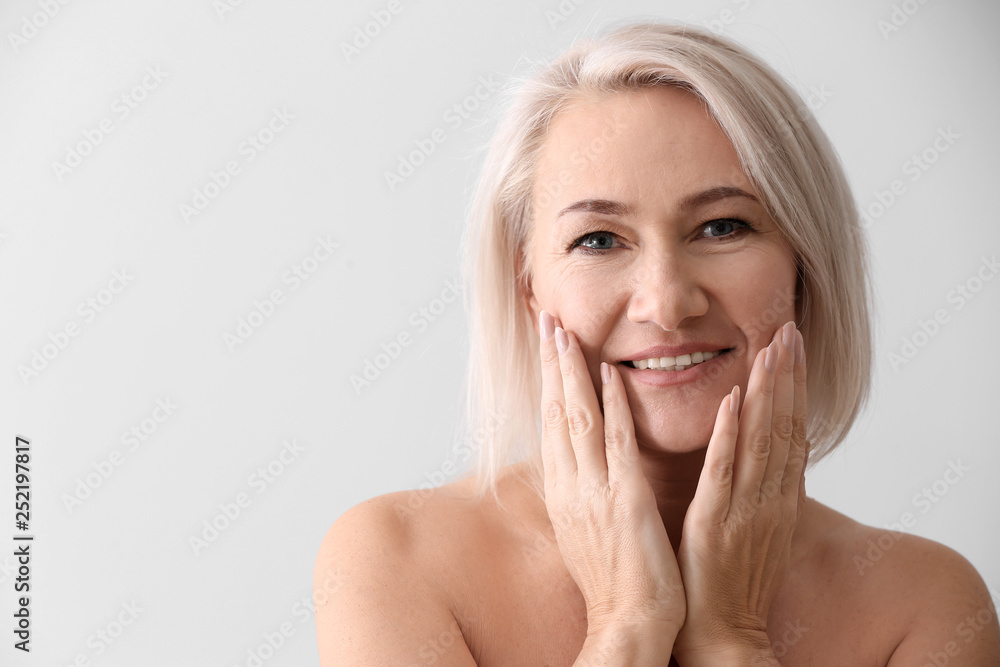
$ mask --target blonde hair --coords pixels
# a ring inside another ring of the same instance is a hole
[[[531,459],[530,485],[542,496],[539,450],[541,432],[538,341],[524,295],[532,277],[525,253],[531,230],[531,196],[536,161],[550,122],[578,99],[657,86],[677,86],[698,95],[732,143],[757,194],[797,258],[796,318],[804,338],[808,365],[810,466],[841,444],[867,401],[871,382],[873,339],[871,320],[872,301],[867,244],[850,188],[835,150],[801,99],[775,71],[738,44],[702,30],[672,23],[644,22],[622,26],[594,39],[580,42],[520,86],[492,140],[470,208],[462,268],[470,330],[470,351],[463,425],[479,444],[477,493],[498,499],[496,482],[504,465]]]

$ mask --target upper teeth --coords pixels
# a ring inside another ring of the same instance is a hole
[[[682,355],[675,357],[666,357],[652,358],[644,360],[637,360],[633,362],[634,366],[639,369],[678,370],[709,360],[721,354],[721,351],[709,352],[698,352]]]

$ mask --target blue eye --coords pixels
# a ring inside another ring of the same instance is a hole
[[[587,254],[601,254],[608,250],[612,249],[611,245],[598,244],[599,248],[589,245],[582,244],[589,239],[607,239],[609,244],[613,244],[615,235],[609,232],[599,231],[586,234],[576,239],[570,246],[569,251],[578,248]]]
[[[756,230],[749,222],[734,218],[720,218],[703,224],[702,227],[706,230],[714,230],[719,233],[706,235],[701,238],[714,239],[723,242],[738,239],[748,233]],[[595,231],[584,235],[578,238],[567,247],[568,252],[578,249],[588,255],[600,255],[614,249],[614,245],[617,234],[605,231]],[[595,239],[598,243],[592,243]]]
[[[724,232],[720,235],[710,235],[705,238],[715,238],[719,239],[732,238],[736,238],[748,231],[754,231],[754,227],[750,223],[734,218],[725,218],[714,220],[704,224],[706,230],[715,228],[717,231],[721,227]],[[735,232],[726,232],[726,228],[732,228],[736,225]]]

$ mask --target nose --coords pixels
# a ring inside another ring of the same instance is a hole
[[[635,272],[630,281],[632,292],[628,305],[627,315],[629,320],[635,323],[654,322],[667,331],[677,330],[685,320],[706,314],[709,306],[709,300],[699,278],[691,265],[693,259],[675,251],[647,251],[640,261],[633,265]]]

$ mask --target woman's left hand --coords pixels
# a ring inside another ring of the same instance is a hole
[[[805,503],[804,471],[808,453],[805,430],[807,413],[804,347],[801,335],[791,322],[777,331],[770,345],[758,353],[748,383],[747,396],[739,419],[729,403],[739,404],[739,388],[721,404],[694,499],[686,514],[677,557],[688,603],[686,621],[675,641],[674,654],[681,665],[716,664],[735,658],[739,662],[753,655],[771,655],[767,631],[768,612],[787,572],[794,529]]]

